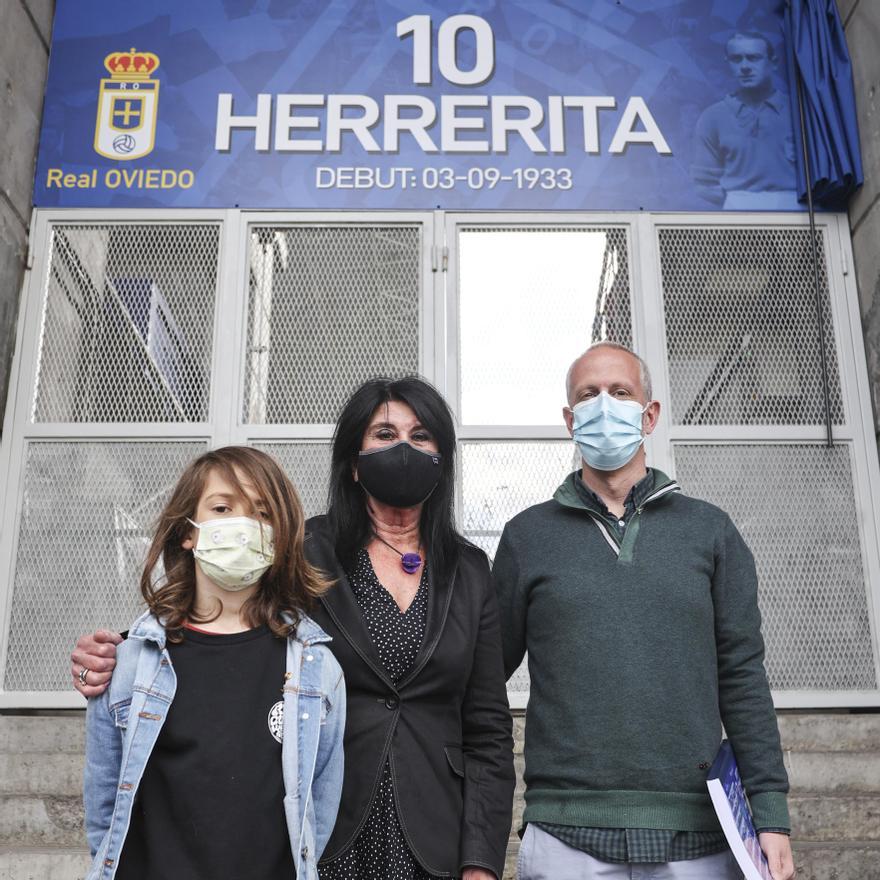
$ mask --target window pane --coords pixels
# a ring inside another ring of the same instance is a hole
[[[51,252],[42,329],[34,417],[36,422],[203,422],[207,420],[218,257],[219,225],[142,224],[109,225],[55,225],[51,231]]]
[[[142,442],[32,442],[28,445],[13,589],[8,652],[4,689],[11,691],[66,691],[70,688],[69,653],[77,637],[99,626],[123,631],[144,608],[138,586],[147,550],[158,518],[186,463],[206,450],[204,442]]]
[[[325,424],[335,422],[342,402],[361,381],[373,376],[396,376],[419,371],[419,314],[421,229],[417,226],[299,226],[295,227],[256,227],[251,230],[248,318],[243,421],[254,424]]]
[[[330,473],[331,453],[330,442],[302,443],[283,442],[258,443],[252,445],[275,458],[293,483],[301,500],[306,517],[326,513]]]
[[[573,443],[566,441],[544,441],[540,442],[466,442],[461,444],[462,478],[461,520],[463,533],[472,542],[486,551],[490,558],[494,556],[505,523],[519,512],[530,506],[550,499],[567,474],[579,466],[580,458]]]
[[[565,401],[564,378],[571,361],[593,342],[607,339],[631,346],[631,315],[626,228],[573,227],[461,227],[458,233],[459,263],[461,419],[464,424],[507,425],[560,425]]]
[[[830,449],[817,445],[779,444],[694,445],[678,443],[675,447],[676,475],[687,493],[711,500],[731,515],[754,554],[758,573],[762,627],[767,649],[766,664],[771,684],[775,689],[875,689],[877,685],[872,648],[871,627],[854,494],[849,445],[839,444]]]
[[[724,425],[823,424],[825,419],[810,238],[808,229],[754,228],[660,229],[659,234],[673,421],[685,425]],[[824,239],[819,237],[820,288],[825,327],[825,354],[828,366],[832,421],[840,425],[844,418],[825,268]]]
[[[573,443],[564,441],[540,442],[461,443],[462,478],[462,530],[466,537],[493,558],[505,523],[519,512],[530,506],[550,499],[558,486],[569,472],[580,466],[580,458]],[[508,693],[521,699],[530,689],[526,658],[507,683]]]

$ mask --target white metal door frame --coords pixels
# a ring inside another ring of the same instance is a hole
[[[333,423],[313,424],[254,424],[243,421],[244,384],[248,291],[248,253],[250,230],[256,226],[268,226],[282,228],[294,226],[327,226],[337,228],[399,225],[408,227],[421,226],[419,266],[419,372],[431,381],[435,381],[437,366],[435,342],[437,303],[442,302],[440,273],[434,270],[435,214],[431,212],[353,212],[240,211],[237,223],[237,257],[233,285],[238,297],[235,313],[235,360],[231,388],[228,422],[229,442],[240,443],[284,440],[289,441],[330,441],[334,427]]]
[[[660,227],[804,227],[808,221],[801,215],[593,213],[337,212],[254,212],[235,210],[174,210],[172,220],[166,210],[36,210],[33,215],[30,239],[36,262],[26,271],[0,456],[0,472],[7,499],[0,522],[0,632],[0,684],[4,680],[24,476],[22,467],[29,443],[36,440],[88,441],[199,440],[214,446],[232,442],[289,441],[329,441],[333,425],[251,425],[242,420],[249,231],[253,225],[328,224],[344,226],[397,223],[422,226],[420,265],[419,365],[422,372],[446,395],[455,413],[460,416],[458,273],[457,230],[460,225],[626,227],[633,343],[651,365],[656,398],[670,400],[658,239]],[[200,423],[36,423],[32,417],[41,322],[48,287],[49,249],[53,225],[217,223],[220,229],[208,421]],[[864,569],[866,575],[875,664],[880,681],[880,546],[880,466],[872,443],[873,424],[849,230],[845,215],[824,214],[817,219],[827,244],[829,290],[845,419],[835,430],[835,439],[850,446]],[[662,418],[648,448],[652,463],[674,475],[674,444],[705,442],[818,443],[825,437],[821,426],[786,427],[783,439],[776,427],[719,428],[675,425]],[[877,706],[880,691],[786,691],[775,694],[778,707]],[[461,425],[458,436],[464,441],[523,440],[567,440],[562,424],[543,426]],[[0,692],[0,707],[78,707],[82,701],[75,692]]]
[[[0,634],[0,707],[82,707],[82,700],[76,692],[6,691],[2,689],[6,671],[16,558],[24,484],[24,464],[30,442],[45,440],[80,442],[110,440],[121,443],[160,439],[213,442],[209,423],[43,423],[33,420],[33,409],[37,387],[40,329],[48,292],[48,275],[50,268],[50,241],[53,228],[59,226],[147,224],[176,226],[198,224],[221,225],[227,212],[197,209],[176,211],[170,220],[167,211],[149,210],[38,210],[33,211],[30,240],[35,265],[27,271],[23,283],[16,352],[12,367],[0,455],[0,473],[7,502],[4,506],[0,528]],[[218,261],[222,263],[224,242],[220,239]],[[209,390],[209,401],[216,396],[212,386]]]
[[[626,230],[628,265],[631,292],[631,322],[634,344],[637,348],[641,342],[641,329],[636,319],[634,282],[635,272],[633,222],[640,215],[631,213],[507,212],[475,213],[449,212],[445,216],[446,245],[448,253],[448,267],[446,289],[446,315],[447,339],[444,387],[448,401],[459,422],[458,438],[462,440],[568,440],[568,433],[560,418],[559,424],[522,426],[464,424],[462,420],[459,370],[460,360],[460,344],[458,331],[460,316],[458,289],[460,262],[457,244],[457,231],[460,226],[499,227],[507,228],[524,227],[584,227],[595,228],[610,227]],[[560,390],[565,378],[560,377]]]
[[[34,210],[30,235],[31,253],[37,255],[35,266],[25,274],[17,333],[17,348],[11,373],[0,456],[0,476],[7,501],[0,515],[0,651],[0,707],[81,707],[82,699],[75,691],[3,691],[20,519],[24,487],[24,462],[29,442],[41,440],[138,442],[153,439],[201,441],[211,446],[276,439],[330,441],[333,425],[249,425],[242,420],[243,375],[247,300],[247,246],[249,230],[254,224],[359,226],[396,224],[421,227],[419,266],[419,369],[430,379],[438,380],[444,350],[435,344],[435,334],[443,332],[443,274],[439,267],[438,224],[439,212],[251,212],[239,210],[175,210],[171,216],[164,210],[69,209]],[[32,412],[37,383],[37,361],[50,265],[49,243],[55,225],[186,225],[205,222],[219,228],[208,420],[200,423],[79,423],[42,423],[34,421]]]
[[[825,242],[832,324],[845,417],[843,424],[834,426],[834,439],[851,447],[853,476],[878,688],[873,690],[820,691],[816,690],[789,690],[773,692],[777,707],[785,708],[880,706],[880,505],[874,500],[880,496],[880,467],[873,443],[872,411],[856,287],[847,217],[842,214],[821,214],[816,220]],[[600,214],[508,213],[455,213],[445,214],[449,269],[446,322],[448,329],[445,388],[451,407],[460,416],[460,376],[457,229],[462,226],[624,226],[628,228],[633,344],[651,366],[655,399],[671,401],[658,233],[660,228],[677,227],[704,228],[808,228],[808,218],[801,214],[717,214],[610,213]],[[746,441],[820,444],[825,438],[824,426],[679,426],[669,418],[661,418],[647,447],[650,462],[674,477],[674,445],[704,442],[736,444]],[[460,425],[459,438],[465,441],[522,440],[562,440],[568,438],[564,426]],[[510,694],[516,708],[525,704],[522,695]]]
[[[834,441],[851,447],[852,475],[869,612],[877,689],[869,690],[774,690],[774,700],[777,708],[817,708],[879,706],[880,702],[880,547],[880,511],[875,501],[880,491],[880,469],[873,439],[872,411],[855,278],[849,268],[853,265],[849,229],[846,214],[821,214],[816,218],[817,228],[824,237],[832,338],[836,349],[844,422],[833,426]],[[656,281],[656,295],[643,299],[647,326],[656,330],[648,336],[648,357],[656,387],[670,401],[665,316],[659,246],[660,228],[809,228],[809,218],[802,214],[724,214],[653,214],[644,216],[639,244],[651,256],[642,270]],[[655,458],[669,461],[669,473],[675,477],[674,446],[695,443],[731,444],[750,443],[818,445],[826,439],[824,425],[778,426],[681,426],[666,418],[656,433]],[[809,338],[804,345],[816,345],[815,338]]]

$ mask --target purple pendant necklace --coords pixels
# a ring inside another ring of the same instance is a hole
[[[400,556],[402,569],[408,574],[412,574],[416,572],[423,563],[422,556],[417,552],[411,552],[403,553],[398,549],[382,538],[374,532],[374,537]]]

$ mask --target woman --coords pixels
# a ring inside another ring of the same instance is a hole
[[[345,674],[348,704],[345,737],[345,772],[339,816],[319,869],[323,880],[410,880],[460,876],[465,880],[500,880],[509,830],[514,781],[511,728],[504,683],[497,610],[486,557],[456,533],[453,523],[455,439],[451,415],[440,394],[422,379],[411,377],[398,380],[376,379],[364,383],[345,404],[334,434],[329,512],[307,522],[306,558],[337,582],[322,598],[312,617],[334,640],[329,644]],[[81,639],[72,659],[77,687],[89,695],[110,676],[88,671],[110,667],[103,658],[113,650],[105,635],[100,646],[92,637]]]

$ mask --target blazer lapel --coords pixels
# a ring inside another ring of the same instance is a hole
[[[397,690],[387,671],[382,663],[368,630],[361,610],[356,601],[348,578],[340,568],[336,583],[325,593],[321,596],[320,600],[326,611],[342,634],[361,658],[388,687],[395,691]]]
[[[443,631],[448,613],[458,572],[458,563],[451,573],[449,578],[440,583],[434,578],[429,568],[428,575],[428,586],[429,590],[427,619],[425,633],[420,650],[412,667],[398,683],[398,688],[402,688],[418,675],[433,653]]]

